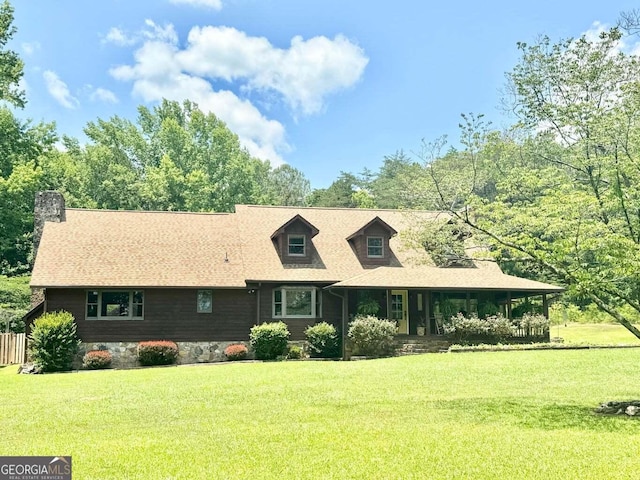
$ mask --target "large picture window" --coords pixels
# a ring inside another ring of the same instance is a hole
[[[299,287],[284,287],[278,288],[273,290],[273,317],[278,318],[316,318],[321,317],[321,291],[315,287]]]
[[[123,320],[142,319],[144,308],[144,291],[116,290],[103,291],[97,290],[87,292],[86,307],[86,318],[91,319],[114,320]]]

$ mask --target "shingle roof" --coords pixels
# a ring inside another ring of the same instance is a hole
[[[276,207],[238,205],[234,214],[215,214],[67,209],[66,221],[61,223],[46,222],[33,271],[31,285],[37,287],[243,287],[249,282],[277,282],[282,283],[313,282],[348,287],[402,287],[478,289],[506,289],[539,292],[561,291],[560,287],[504,275],[493,262],[476,262],[476,268],[439,268],[423,264],[428,258],[425,252],[408,249],[398,234],[391,239],[390,247],[396,258],[392,267],[363,267],[346,239],[377,217],[394,229],[401,232],[417,222],[434,220],[447,215],[440,212],[407,212],[392,210]],[[297,215],[319,230],[312,241],[318,255],[310,265],[283,265],[270,236]]]
[[[332,285],[333,287],[370,288],[382,285],[392,288],[422,288],[427,287],[437,289],[462,290],[466,289],[481,290],[504,290],[546,293],[560,292],[564,289],[553,285],[504,274],[500,271],[492,268],[441,268],[429,266],[423,266],[419,268],[405,268],[383,267],[368,271],[359,275]]]
[[[210,214],[66,209],[66,222],[58,223],[46,222],[32,275],[31,285],[41,287],[84,286],[99,287],[116,286],[139,287],[192,287],[203,286],[240,287],[245,285],[242,258],[235,218],[230,214]]]

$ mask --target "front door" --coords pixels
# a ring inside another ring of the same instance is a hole
[[[409,334],[408,307],[408,294],[407,290],[391,290],[391,303],[390,314],[391,320],[397,321],[399,334]]]

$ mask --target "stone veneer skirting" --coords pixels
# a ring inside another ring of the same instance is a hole
[[[177,342],[179,353],[177,361],[178,364],[184,364],[205,363],[227,361],[224,352],[227,346],[234,344],[242,344],[250,349],[249,342],[243,341],[224,341],[220,342],[212,341],[206,342]],[[96,350],[108,350],[112,356],[112,368],[130,368],[138,366],[137,357],[137,348],[138,342],[89,342],[81,344],[79,351],[74,362],[74,368],[82,368],[82,359],[87,351]],[[251,358],[252,351],[249,350],[249,358]]]

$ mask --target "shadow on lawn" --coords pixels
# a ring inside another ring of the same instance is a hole
[[[600,432],[614,432],[621,434],[637,435],[639,425],[638,418],[624,415],[601,415],[594,412],[596,405],[592,408],[577,404],[545,404],[527,403],[525,399],[517,399],[476,398],[472,399],[457,400],[438,402],[437,408],[447,410],[459,420],[465,420],[471,423],[501,423],[535,429],[550,430],[559,430],[563,429]]]

